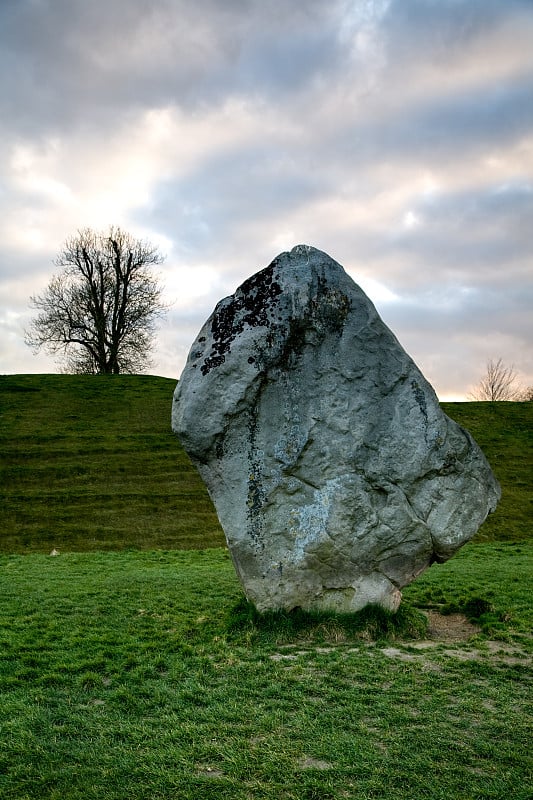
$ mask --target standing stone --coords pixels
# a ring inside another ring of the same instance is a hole
[[[488,464],[471,435],[442,413],[435,393],[377,313],[372,303],[338,263],[322,252],[302,244],[276,258],[271,265],[246,280],[231,297],[221,300],[195,340],[174,396],[173,427],[204,480],[217,510],[237,572],[247,596],[259,610],[300,608],[353,611],[374,602],[394,611],[401,601],[400,590],[434,561],[444,562],[469,540],[498,501],[501,492]]]

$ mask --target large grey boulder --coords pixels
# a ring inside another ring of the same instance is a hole
[[[215,504],[237,572],[247,596],[259,610],[300,607],[354,611],[372,602],[396,610],[401,598],[400,590],[434,561],[445,561],[470,539],[500,498],[500,488],[473,437],[442,412],[433,389],[381,319],[370,301],[339,264],[323,252],[301,244],[244,282],[231,297],[221,300],[194,342],[173,399],[173,428],[204,480]]]

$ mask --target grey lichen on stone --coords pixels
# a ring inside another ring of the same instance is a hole
[[[232,296],[222,300],[199,332],[174,395],[172,426],[203,478],[217,510],[238,575],[248,597],[259,610],[300,607],[353,611],[373,602],[394,610],[400,602],[401,589],[434,561],[445,561],[470,539],[498,501],[501,491],[482,453],[469,434],[442,412],[433,389],[378,315],[372,303],[338,263],[323,252],[301,244],[244,282]]]

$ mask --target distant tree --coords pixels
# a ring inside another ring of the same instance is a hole
[[[161,299],[162,290],[153,268],[164,261],[156,246],[136,239],[118,227],[111,227],[105,232],[96,232],[88,228],[78,231],[76,235],[66,241],[54,264],[61,269],[52,279],[42,294],[31,297],[31,306],[40,312],[26,332],[26,343],[38,352],[42,347],[52,354],[59,354],[65,371],[77,373],[128,373],[141,372],[149,366],[156,320],[167,310]]]
[[[522,399],[523,391],[517,384],[517,374],[513,366],[509,367],[505,366],[501,358],[496,361],[491,359],[487,363],[487,370],[485,375],[475,389],[470,393],[469,397],[471,400],[492,401],[509,401]]]

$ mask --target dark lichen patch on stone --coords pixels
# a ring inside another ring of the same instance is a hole
[[[427,406],[425,394],[423,390],[419,384],[416,380],[411,380],[411,386],[415,399],[427,424],[428,421]]]
[[[231,346],[237,335],[243,332],[245,326],[254,327],[270,327],[270,313],[282,290],[274,274],[274,263],[247,280],[239,287],[233,296],[221,302],[217,307],[213,315],[211,326],[212,342],[211,351],[201,368],[202,375],[206,375],[213,369],[225,362],[225,355],[230,352]]]
[[[260,525],[257,520],[257,518],[263,506],[266,499],[266,493],[263,487],[261,471],[261,467],[258,461],[251,463],[251,470],[248,480],[248,492],[247,501],[248,515],[250,523],[250,532],[253,540],[257,542],[259,538],[259,533]]]
[[[242,306],[246,313],[243,318],[243,322],[253,327],[260,326],[269,326],[270,322],[268,315],[282,290],[274,275],[274,263],[254,275],[242,284],[238,292],[242,293]]]
[[[264,544],[262,540],[263,523],[261,512],[267,496],[263,483],[262,470],[264,469],[257,444],[258,428],[258,411],[255,407],[250,410],[250,414],[248,422],[249,442],[248,462],[249,466],[247,501],[247,508],[248,526],[250,537],[256,547],[263,548]]]
[[[319,346],[326,336],[336,333],[340,337],[351,306],[349,298],[342,292],[328,287],[323,281],[319,281],[316,294],[311,298],[307,307],[299,317],[292,317],[289,322],[282,351],[279,358],[279,364],[289,368],[294,366],[304,351],[306,345]]]

